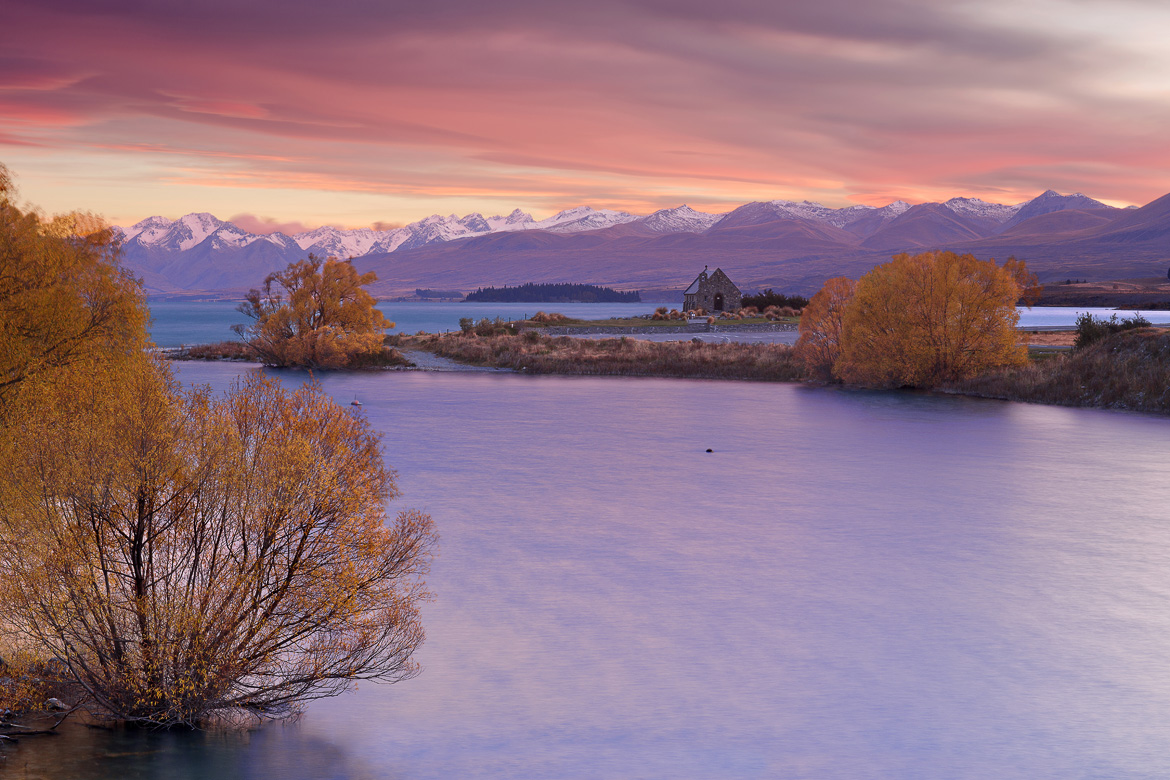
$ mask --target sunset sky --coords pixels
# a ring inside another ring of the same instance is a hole
[[[1115,205],[1143,204],[1170,191],[1170,5],[1162,0],[946,0],[719,0],[544,1],[242,0],[4,0],[0,13],[0,160],[12,170],[23,198],[52,212],[86,208],[124,225],[148,216],[207,211],[257,229],[405,224],[433,213],[506,213],[517,206],[540,218],[576,204],[644,213],[685,202],[700,210],[725,211],[749,200],[807,199],[835,206],[929,201],[964,195],[1013,204],[1049,189],[1082,192]]]

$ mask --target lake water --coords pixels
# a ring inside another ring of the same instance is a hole
[[[500,317],[505,320],[521,319],[540,311],[557,311],[573,318],[596,319],[631,316],[653,312],[660,303],[622,304],[586,304],[383,302],[378,307],[397,327],[390,332],[414,333],[421,330],[433,333],[459,329],[459,318],[471,317],[475,319]],[[231,330],[232,324],[246,324],[249,320],[235,309],[239,303],[227,301],[184,301],[150,300],[153,319],[150,332],[156,344],[163,347],[210,343],[237,338]],[[1119,312],[1108,309],[1085,309],[1054,307],[1021,309],[1020,327],[1072,326],[1080,312],[1088,311],[1096,316],[1130,316],[1135,312]],[[1170,311],[1141,312],[1152,322],[1170,324]],[[771,336],[756,334],[744,340],[793,340],[785,335]]]
[[[575,318],[596,319],[631,316],[653,312],[658,303],[615,304],[479,303],[408,302],[382,302],[377,305],[385,316],[397,326],[388,332],[416,333],[421,330],[432,333],[441,333],[448,330],[460,330],[459,319],[467,317],[512,320],[521,319],[541,311],[556,311]],[[152,316],[151,335],[157,345],[165,347],[217,342],[237,338],[230,328],[235,324],[249,324],[248,318],[237,311],[238,301],[189,301],[149,300]]]
[[[7,759],[10,776],[37,778],[255,778],[363,780],[367,778],[816,778],[820,780],[1170,778],[1170,568],[1170,419],[907,393],[847,391],[782,384],[410,372],[321,375],[322,386],[342,403],[358,396],[400,475],[401,503],[434,514],[443,546],[429,582],[437,599],[424,607],[423,675],[394,687],[365,684],[355,693],[311,705],[302,721],[245,734],[111,734],[74,727],[60,738],[27,741]],[[190,363],[177,366],[183,381],[225,388],[247,366]],[[294,385],[304,374],[276,373]]]

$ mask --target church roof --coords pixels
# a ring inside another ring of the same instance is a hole
[[[700,283],[707,274],[707,268],[705,267],[703,272],[700,273],[686,290],[685,289],[683,295],[692,294],[698,294]]]

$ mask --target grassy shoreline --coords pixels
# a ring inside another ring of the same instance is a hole
[[[508,369],[533,374],[644,376],[751,380],[756,381],[797,381],[804,378],[804,368],[792,357],[792,348],[782,344],[709,343],[698,340],[675,342],[655,342],[630,338],[582,339],[566,336],[547,336],[532,330],[521,333],[500,332],[490,335],[462,334],[391,336],[387,342],[400,349],[425,351],[469,365]]]
[[[690,341],[656,342],[631,338],[583,339],[501,327],[488,334],[462,333],[387,336],[386,343],[395,350],[425,351],[470,366],[511,370],[522,373],[598,376],[624,376],[819,383],[793,355],[793,348],[782,344]],[[1031,349],[1028,366],[995,372],[936,389],[945,393],[1052,405],[1120,409],[1170,415],[1170,331],[1163,328],[1145,328],[1115,334],[1081,350]],[[188,348],[169,357],[182,360],[250,360],[242,344],[230,342]],[[399,366],[411,365],[403,357]]]

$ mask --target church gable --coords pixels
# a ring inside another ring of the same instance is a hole
[[[701,309],[709,312],[728,311],[738,311],[741,307],[741,291],[719,267],[709,273],[706,267],[684,292],[684,309],[689,311]]]

